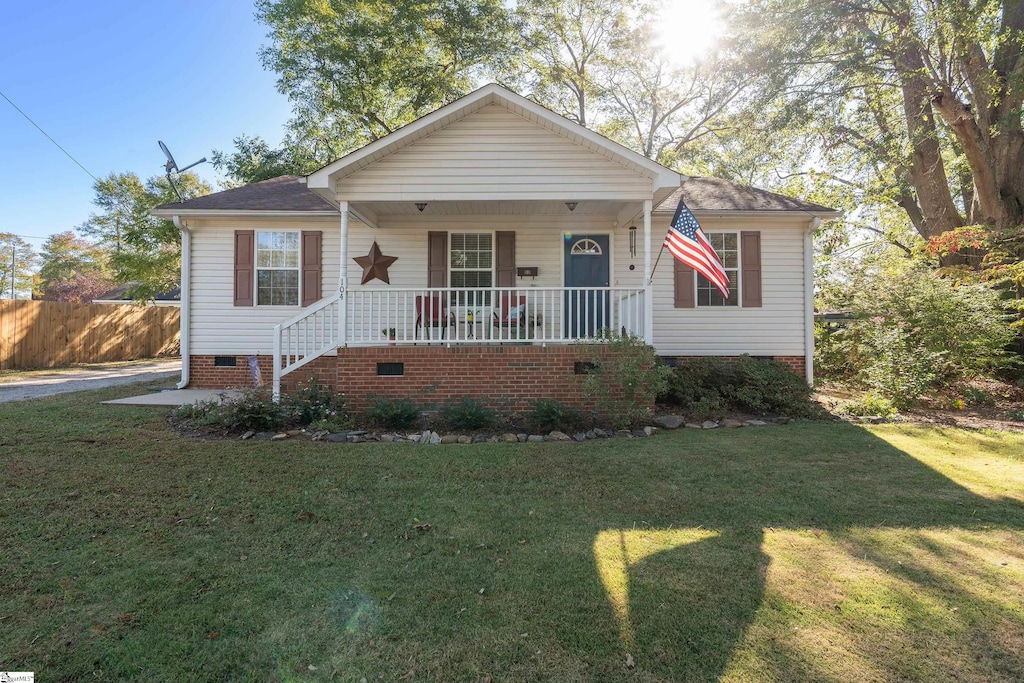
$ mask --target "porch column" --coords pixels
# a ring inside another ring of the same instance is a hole
[[[348,284],[347,271],[348,251],[349,217],[348,201],[339,201],[340,217],[340,255],[339,278],[339,290],[341,294],[339,324],[339,346],[345,346],[347,342],[347,290]]]
[[[644,250],[644,339],[648,345],[653,345],[653,286],[651,281],[652,277],[652,259],[651,222],[653,206],[653,200],[649,199],[644,201],[643,210]]]

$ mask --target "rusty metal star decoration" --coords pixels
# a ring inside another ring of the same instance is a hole
[[[390,284],[388,272],[389,266],[399,259],[396,257],[383,255],[378,245],[375,241],[367,255],[353,258],[356,263],[363,268],[363,272],[361,284],[365,284],[375,279],[379,279],[385,283]]]

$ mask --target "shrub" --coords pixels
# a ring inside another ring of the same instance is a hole
[[[811,390],[804,378],[796,374],[786,365],[773,360],[763,359],[755,359],[748,355],[743,355],[730,368],[731,381],[724,386],[724,398],[736,409],[757,414],[774,413],[793,415],[806,415],[812,413],[814,409],[810,398]]]
[[[865,346],[870,350],[871,360],[865,364],[861,371],[861,377],[864,383],[882,396],[890,400],[897,409],[905,409],[911,407],[921,395],[933,385],[938,377],[936,369],[941,364],[944,352],[930,351],[920,339],[916,339],[904,325],[886,325],[884,319],[874,318],[866,329]]]
[[[496,420],[496,414],[493,409],[487,408],[483,401],[465,396],[457,403],[451,403],[444,406],[441,410],[441,419],[445,426],[453,430],[471,430],[487,428],[493,425]]]
[[[658,398],[662,402],[680,406],[700,420],[719,415],[730,408],[722,393],[722,389],[728,381],[725,367],[720,358],[707,357],[690,361],[678,363],[669,376],[666,391]]]
[[[407,399],[391,399],[382,397],[375,400],[373,404],[365,413],[368,420],[379,427],[390,429],[406,429],[414,426],[419,418],[419,410],[413,402]]]
[[[968,386],[963,390],[963,399],[967,404],[976,406],[993,407],[996,405],[996,399],[990,392],[976,387]]]
[[[1015,336],[998,293],[984,284],[969,284],[938,276],[926,268],[907,267],[900,270],[890,267],[881,272],[860,272],[852,276],[841,299],[833,303],[849,310],[853,319],[840,328],[817,327],[816,364],[822,374],[852,378],[889,396],[899,403],[910,404],[930,387],[980,375],[988,375],[1011,363],[1005,349]]]
[[[172,418],[182,424],[194,427],[203,426],[223,428],[229,433],[253,430],[275,430],[295,422],[290,410],[280,404],[274,402],[266,391],[261,390],[245,389],[238,396],[226,398],[219,403],[211,401],[198,403],[191,406],[183,406],[172,411]]]
[[[539,400],[533,404],[531,411],[526,415],[525,424],[530,431],[537,433],[543,433],[557,430],[562,431],[569,431],[583,425],[583,418],[579,411],[566,406],[557,400]]]
[[[896,414],[897,411],[892,402],[885,398],[876,395],[868,394],[858,400],[845,402],[836,407],[835,413],[842,415],[863,416],[879,416],[890,417]]]
[[[758,414],[772,413],[799,416],[813,414],[815,410],[810,398],[811,391],[804,379],[792,371],[788,366],[773,360],[756,359],[744,354],[733,363],[725,363],[721,358],[707,357],[677,364],[670,377],[667,390],[661,397],[662,401],[680,406],[696,417],[701,419],[720,414],[728,409]]]
[[[300,387],[297,391],[282,396],[282,403],[291,413],[296,423],[303,425],[309,425],[346,415],[344,397],[338,394],[329,386],[320,384],[313,378],[305,385]]]
[[[591,399],[604,420],[614,428],[622,428],[650,417],[650,406],[665,389],[671,370],[659,361],[652,347],[648,346],[644,340],[632,335],[623,335],[605,330],[598,337],[601,346],[607,351],[603,354],[594,354],[589,360],[592,365],[583,382],[583,394]]]

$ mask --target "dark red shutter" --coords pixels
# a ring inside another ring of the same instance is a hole
[[[695,283],[694,269],[685,265],[673,258],[672,261],[674,265],[674,304],[675,308],[696,308]]]
[[[301,231],[301,280],[302,306],[308,306],[318,301],[321,297],[322,271],[322,231]]]
[[[254,306],[253,292],[254,282],[255,234],[253,230],[243,231],[239,230],[234,232],[234,306]]]
[[[447,287],[448,259],[448,236],[446,232],[428,232],[428,242],[427,287]]]
[[[742,307],[762,307],[761,245],[760,231],[745,231],[740,234],[741,244],[741,267],[742,273],[741,280],[742,284],[741,303]]]
[[[496,287],[516,287],[515,231],[498,231],[496,235]]]

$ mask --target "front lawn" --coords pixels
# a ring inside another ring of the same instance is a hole
[[[729,430],[683,430],[642,439],[571,443],[447,446],[191,440],[172,433],[161,410],[97,405],[101,399],[130,395],[137,385],[0,407],[0,668],[35,671],[39,680],[468,681],[900,680],[1017,681],[1024,679],[1024,435],[895,425],[864,427],[832,422]]]

